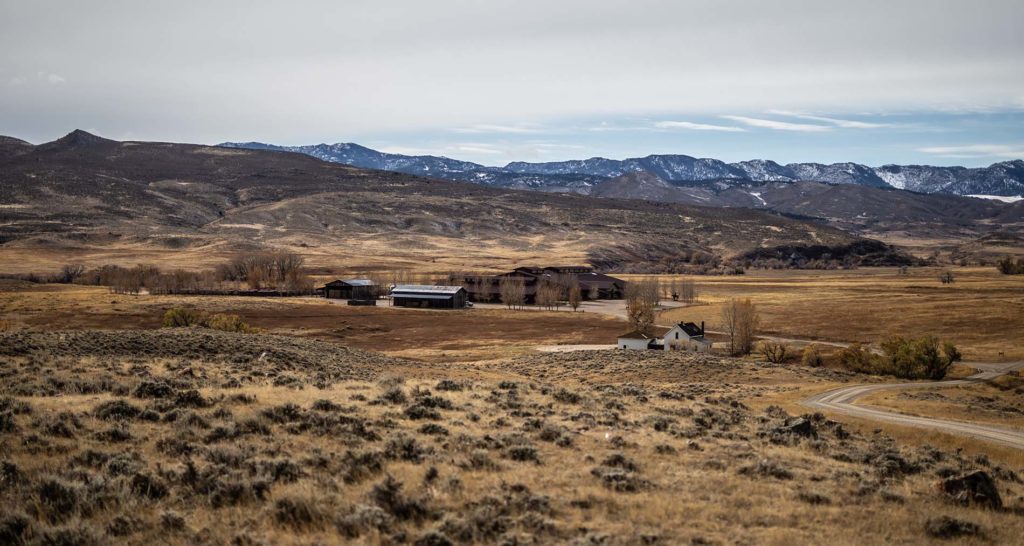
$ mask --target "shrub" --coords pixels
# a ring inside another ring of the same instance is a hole
[[[809,367],[820,367],[824,364],[824,360],[817,347],[813,345],[808,345],[804,350],[802,356],[802,364]]]
[[[275,520],[279,525],[299,531],[321,527],[325,517],[314,501],[306,498],[292,497],[287,497],[276,500],[272,512]]]
[[[771,342],[761,342],[760,351],[768,362],[777,364],[782,363],[785,361],[787,354],[787,346],[781,343]]]
[[[1024,275],[1024,258],[1018,258],[1015,262],[1012,257],[1007,256],[997,262],[997,269],[1003,274],[1012,275],[1010,274],[1020,275]]]
[[[877,356],[871,353],[869,349],[859,344],[855,343],[839,351],[839,358],[840,364],[845,368],[858,373],[876,373],[877,363]]]
[[[173,308],[166,311],[163,318],[162,326],[166,328],[175,327],[195,327],[202,326],[204,322],[204,317],[202,313],[191,309],[181,308]]]
[[[257,330],[243,321],[238,315],[228,314],[214,314],[210,315],[204,312],[185,308],[173,308],[166,311],[161,325],[166,328],[189,327],[199,327],[228,332],[247,333],[252,333]]]
[[[254,330],[250,325],[244,322],[238,315],[228,314],[213,314],[205,322],[204,326],[211,329],[228,332],[250,333]]]

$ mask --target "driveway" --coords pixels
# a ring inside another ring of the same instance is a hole
[[[881,422],[934,430],[954,434],[972,437],[1019,449],[1024,449],[1024,431],[1008,427],[922,417],[910,416],[871,407],[855,405],[858,399],[879,391],[944,387],[970,384],[987,381],[1004,374],[1024,368],[1024,361],[1008,363],[963,363],[982,371],[964,379],[953,380],[846,386],[812,396],[801,402],[804,406],[818,410],[825,410],[839,414]]]

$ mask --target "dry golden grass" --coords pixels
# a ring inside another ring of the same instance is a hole
[[[275,248],[300,253],[306,260],[306,265],[318,271],[339,275],[379,270],[389,271],[396,270],[427,274],[444,274],[455,271],[504,271],[518,266],[556,263],[586,263],[587,247],[579,242],[587,240],[587,233],[569,233],[559,238],[536,236],[509,237],[497,240],[427,237],[421,234],[391,235],[385,241],[376,236],[354,236],[337,244],[305,246],[300,235],[277,241]],[[164,269],[208,269],[227,261],[239,251],[239,247],[221,241],[181,248],[167,248],[146,244],[112,243],[92,246],[47,248],[23,247],[16,244],[0,246],[0,263],[4,264],[1,273],[56,273],[65,264],[78,263],[91,267],[114,265],[129,267],[139,264],[154,265]]]
[[[761,333],[794,338],[872,343],[891,335],[915,336],[935,335],[955,343],[962,351],[966,360],[983,361],[1004,361],[1024,359],[1024,277],[1001,275],[993,268],[952,268],[957,282],[946,286],[938,282],[939,268],[911,268],[905,276],[890,268],[864,268],[850,271],[750,271],[742,276],[696,277],[701,304],[663,313],[662,320],[706,321],[710,329],[719,325],[722,303],[733,297],[750,298],[757,305],[761,318]],[[658,277],[666,282],[671,277]]]
[[[1000,389],[996,385],[1003,384],[1007,378],[998,383],[990,384],[983,383],[961,386],[906,391],[902,392],[890,391],[877,392],[862,399],[860,403],[888,409],[903,414],[1008,426],[1024,429],[1024,389],[1019,388],[1022,383],[1019,376],[1015,376],[1017,387],[1009,389]]]
[[[583,368],[554,383],[536,379],[529,370],[492,364],[493,380],[456,380],[458,390],[441,389],[437,379],[477,374],[472,366],[419,368],[420,379],[343,380],[316,388],[309,385],[286,388],[269,384],[279,363],[259,361],[246,364],[195,360],[185,374],[178,359],[140,357],[132,362],[86,357],[50,362],[34,359],[49,377],[96,379],[100,393],[28,394],[39,370],[20,357],[4,363],[4,388],[18,388],[31,410],[14,416],[15,431],[4,433],[0,459],[17,467],[15,486],[0,491],[0,515],[24,512],[36,535],[75,524],[106,542],[118,521],[133,521],[129,534],[117,539],[134,543],[259,542],[287,544],[411,542],[436,531],[459,543],[600,541],[613,544],[710,542],[771,544],[818,543],[850,544],[929,543],[925,521],[944,514],[981,525],[984,536],[963,539],[969,544],[1012,542],[1023,530],[1020,483],[999,481],[1009,512],[954,505],[935,490],[936,474],[949,465],[958,470],[989,465],[947,453],[936,463],[932,451],[902,448],[873,433],[840,440],[829,423],[817,422],[818,440],[766,436],[782,419],[772,410],[746,407],[735,398],[750,391],[788,393],[786,384],[765,385],[765,370],[751,364],[722,361],[718,370],[695,364],[682,355],[644,356],[644,361],[689,379],[637,385],[628,376],[615,383],[580,384],[593,376]],[[128,394],[144,380],[198,388],[206,402],[193,408]],[[80,496],[66,515],[55,515],[43,504],[32,504],[52,477],[76,489]],[[102,419],[96,409],[116,399],[157,413],[159,418]],[[423,517],[403,517],[404,509],[374,494],[389,478],[402,485],[401,497],[425,511]],[[219,488],[237,478],[244,485],[265,481],[269,490],[261,497],[218,497]],[[771,370],[783,382],[808,383],[829,375],[789,367]],[[410,408],[425,403],[425,392],[445,400],[434,418],[411,418]],[[891,473],[860,458],[896,457],[920,469]],[[215,431],[258,422],[270,431],[224,438]],[[221,374],[261,372],[235,388],[220,388]],[[142,475],[167,488],[157,499],[136,486]],[[130,435],[115,445],[96,436],[114,425]],[[73,419],[78,421],[67,438],[49,424]],[[357,421],[377,435],[354,435],[347,423]],[[352,461],[345,452],[370,456],[380,467]],[[181,526],[166,524],[168,510],[180,517]],[[339,406],[333,409],[313,409],[321,399]],[[186,465],[193,464],[200,477],[190,474]]]

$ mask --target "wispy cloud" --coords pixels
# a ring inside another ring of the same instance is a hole
[[[734,115],[723,115],[722,118],[738,122],[753,127],[770,129],[775,130],[801,132],[827,132],[833,130],[833,127],[824,125],[796,123]]]
[[[513,134],[525,134],[541,132],[540,126],[532,124],[502,125],[495,124],[478,124],[466,127],[461,127],[452,129],[453,132],[467,134],[485,134],[490,133]]]
[[[684,121],[659,121],[654,123],[655,127],[661,129],[682,129],[708,131],[737,132],[746,132],[747,130],[741,127],[720,125],[699,123]]]
[[[1008,158],[1013,159],[1024,158],[1024,144],[1014,144],[1010,145],[998,144],[970,144],[972,145],[952,146],[939,146],[918,148],[917,151],[943,157],[954,158]]]
[[[896,124],[886,123],[864,122],[865,121],[843,119],[821,116],[782,110],[772,110],[768,112],[777,115],[792,117],[812,121],[816,121],[830,124],[840,128],[865,129],[893,128],[898,126]]]
[[[23,75],[18,75],[13,77],[8,80],[8,85],[14,87],[23,86],[36,83],[37,84],[61,85],[67,82],[67,79],[55,73],[44,71],[38,71],[34,77]]]

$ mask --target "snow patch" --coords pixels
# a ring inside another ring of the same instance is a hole
[[[749,194],[758,199],[761,203],[763,205],[767,206],[767,202],[761,197],[761,193],[759,192],[749,192]]]
[[[983,195],[966,195],[969,197],[994,200],[999,201],[1006,203],[1013,203],[1019,201],[1024,200],[1024,196],[1005,196]]]

